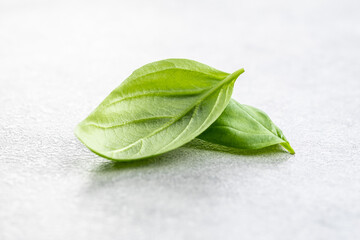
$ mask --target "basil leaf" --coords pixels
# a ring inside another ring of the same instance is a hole
[[[75,131],[76,136],[92,151],[104,157],[114,160],[131,160],[144,158],[160,154],[176,148],[192,140],[210,126],[221,114],[230,100],[235,80],[245,70],[241,69],[231,74],[226,73],[195,61],[184,59],[169,59],[148,64],[136,70],[117,88],[84,120],[78,125]]]
[[[241,149],[258,149],[277,144],[281,144],[284,148],[292,154],[294,154],[294,151],[280,129],[273,123],[267,114],[257,108],[241,104],[232,99],[231,99],[228,105],[224,111],[220,116],[208,129],[198,136],[198,138],[206,141],[230,147]]]

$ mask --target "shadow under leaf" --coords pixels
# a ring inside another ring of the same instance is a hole
[[[92,171],[99,173],[107,173],[121,171],[127,171],[136,170],[144,168],[154,168],[163,167],[167,165],[172,164],[179,163],[182,158],[178,156],[181,155],[190,150],[197,150],[212,151],[223,152],[229,154],[237,155],[242,156],[258,156],[266,154],[272,156],[279,154],[287,154],[288,156],[284,158],[288,159],[292,156],[279,145],[270,146],[262,149],[250,150],[245,150],[228,147],[211,143],[198,139],[194,139],[194,140],[186,144],[180,148],[157,156],[151,157],[144,159],[132,161],[108,162],[102,164]],[[203,155],[199,153],[199,158]],[[275,159],[284,159],[283,157]],[[263,161],[262,157],[259,161]]]
[[[107,173],[111,172],[120,171],[132,170],[151,167],[157,167],[165,165],[169,162],[165,160],[163,156],[153,156],[155,157],[151,157],[143,159],[131,161],[118,161],[120,162],[113,161],[104,163],[97,167],[94,171],[100,173]]]
[[[271,146],[259,149],[239,149],[225,146],[212,143],[199,139],[196,138],[182,147],[186,148],[199,149],[203,150],[214,151],[224,152],[237,155],[252,155],[256,156],[257,155],[270,154],[281,153],[285,153],[289,154],[287,151],[278,144]]]

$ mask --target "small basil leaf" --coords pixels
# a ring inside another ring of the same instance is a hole
[[[228,105],[224,111],[220,116],[208,129],[198,136],[198,138],[206,141],[230,147],[241,149],[258,149],[277,144],[281,144],[284,148],[292,154],[294,154],[294,151],[280,129],[273,123],[267,114],[257,108],[241,104],[232,99],[231,99]]]
[[[148,64],[136,70],[117,88],[84,120],[78,125],[75,131],[76,136],[91,150],[100,155],[113,160],[131,160],[144,158],[160,154],[176,148],[190,141],[200,134],[218,118],[225,108],[230,100],[235,80],[245,70],[241,69],[231,74],[226,73],[195,61],[184,59],[169,59]]]

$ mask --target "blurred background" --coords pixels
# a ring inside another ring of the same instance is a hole
[[[360,164],[359,160],[360,74],[360,2],[355,0],[251,1],[172,1],[152,0],[114,1],[108,0],[94,1],[42,1],[0,0],[0,239],[240,239],[355,239],[360,233]],[[91,153],[74,137],[73,128],[135,69],[147,63],[167,58],[186,58],[196,60],[227,72],[244,67],[246,72],[237,81],[232,97],[240,102],[252,105],[265,111],[284,132],[297,153],[293,156],[274,148],[255,153],[241,155],[194,148],[188,145],[150,160],[126,164],[114,164]]]

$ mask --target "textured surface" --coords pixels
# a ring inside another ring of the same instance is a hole
[[[1,0],[0,5],[0,240],[29,239],[105,239],[356,239],[360,233],[360,162],[359,157],[360,77],[359,46],[360,38],[358,1],[212,1],[30,1]],[[237,101],[263,109],[282,130],[296,151],[296,156],[272,148],[256,153],[241,153],[219,152],[198,144],[191,144],[147,161],[124,164],[114,164],[91,153],[74,137],[73,130],[77,124],[135,69],[149,62],[170,57],[184,57],[197,60],[228,72],[244,67],[246,71],[236,84],[233,96]]]

